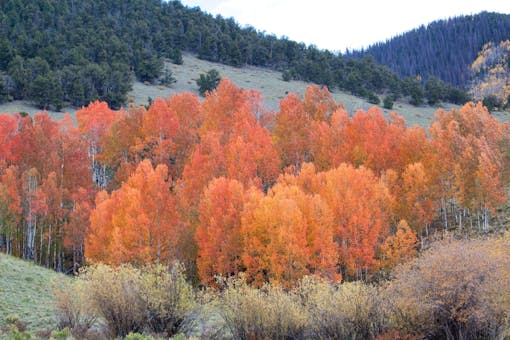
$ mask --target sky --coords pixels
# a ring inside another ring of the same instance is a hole
[[[260,31],[280,37],[285,36],[292,40],[310,45],[315,45],[319,48],[342,52],[346,49],[358,49],[380,41],[384,41],[394,36],[437,20],[468,14],[475,14],[485,10],[502,13],[510,14],[510,0],[356,0],[201,0],[181,0],[182,4],[192,7],[198,6],[203,10],[214,15],[219,14],[227,18],[233,17],[241,26],[249,25]]]

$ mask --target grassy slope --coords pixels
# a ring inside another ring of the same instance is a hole
[[[165,65],[171,69],[177,82],[170,87],[149,85],[138,82],[133,83],[133,89],[128,95],[131,103],[138,105],[147,104],[148,98],[167,97],[179,92],[186,91],[198,94],[198,88],[195,82],[200,73],[204,73],[213,68],[217,69],[222,77],[229,78],[238,86],[247,89],[256,89],[263,95],[265,104],[268,109],[277,111],[280,100],[285,97],[287,93],[296,93],[302,95],[309,83],[298,81],[284,82],[281,78],[281,73],[262,68],[252,67],[237,68],[201,60],[189,54],[184,54],[182,66],[169,63]],[[393,109],[404,117],[410,126],[417,124],[428,128],[438,107],[415,107],[406,103],[396,102]],[[342,102],[349,113],[353,113],[359,109],[366,110],[373,106],[365,100],[334,89],[333,96],[337,102]],[[31,114],[41,111],[21,100],[0,105],[0,112],[15,112],[24,111]],[[497,117],[503,120],[510,120],[510,115],[506,113],[495,113]],[[48,111],[52,116],[58,119],[63,118],[63,113]],[[75,108],[64,108],[63,112],[69,112],[73,117],[76,110]],[[456,106],[448,104],[443,107],[448,110]],[[387,115],[390,110],[384,110]]]
[[[282,80],[281,73],[263,68],[253,67],[237,68],[205,61],[187,54],[183,55],[183,65],[166,64],[172,71],[177,81],[171,88],[149,86],[139,83],[135,83],[130,96],[136,104],[145,104],[149,96],[153,98],[160,97],[166,97],[177,92],[188,91],[198,93],[195,81],[200,73],[204,73],[213,68],[217,69],[222,77],[230,79],[239,87],[258,90],[262,94],[266,107],[271,110],[278,111],[279,101],[285,97],[287,93],[295,93],[302,95],[309,83],[301,81],[294,81],[286,82]],[[404,116],[409,125],[418,124],[424,126],[429,125],[437,109],[433,107],[415,107],[406,103],[396,102],[394,108],[398,113]],[[338,90],[333,90],[332,95],[337,102],[342,102],[349,113],[353,113],[358,109],[366,110],[374,105],[363,99]],[[454,105],[446,105],[445,109],[451,109]],[[384,111],[389,114],[389,109]]]
[[[0,253],[0,330],[5,324],[6,318],[11,315],[17,315],[20,320],[28,323],[28,330],[32,332],[47,328],[54,328],[56,323],[55,316],[53,298],[51,287],[53,283],[56,279],[64,279],[63,275],[46,269],[29,262]]]

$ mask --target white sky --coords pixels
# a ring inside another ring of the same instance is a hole
[[[315,45],[320,48],[343,52],[347,49],[366,47],[373,43],[386,40],[396,35],[439,19],[443,19],[464,14],[475,14],[484,10],[510,14],[510,0],[356,0],[194,0],[181,0],[182,4],[192,7],[198,6],[203,10],[214,15],[219,14],[227,18],[233,17],[241,26],[250,25],[256,29],[278,37],[286,36],[291,40]]]

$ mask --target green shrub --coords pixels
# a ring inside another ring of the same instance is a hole
[[[51,332],[51,336],[50,339],[53,340],[64,340],[71,339],[71,332],[69,328],[65,327],[59,331],[55,331]]]
[[[14,340],[28,340],[32,339],[32,338],[31,334],[25,331],[20,330],[15,326],[17,325],[11,325],[9,328],[7,333],[5,339]]]
[[[151,336],[146,336],[142,334],[138,333],[129,333],[125,338],[125,340],[155,340],[155,338]]]
[[[6,317],[5,321],[8,325],[12,325],[16,323],[19,319],[18,315],[14,314],[11,314]]]
[[[15,314],[11,314],[6,317],[5,321],[7,325],[8,330],[14,327],[17,331],[22,332],[26,331],[27,327],[27,323],[19,318],[19,316]]]

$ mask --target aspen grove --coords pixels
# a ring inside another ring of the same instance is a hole
[[[242,272],[248,283],[259,286],[269,282],[290,288],[307,274],[335,280],[370,280],[379,270],[388,269],[414,256],[431,230],[446,229],[490,231],[492,213],[507,200],[506,184],[509,176],[510,126],[493,118],[481,104],[470,103],[448,112],[439,110],[428,130],[418,126],[408,127],[402,117],[392,112],[387,119],[377,107],[351,114],[333,100],[326,88],[309,87],[302,98],[292,94],[281,100],[278,113],[266,111],[259,92],[240,89],[227,79],[201,101],[197,95],[185,93],[154,101],[150,107],[131,107],[126,110],[112,110],[103,102],[93,102],[76,113],[77,124],[68,116],[61,121],[53,121],[46,112],[30,116],[0,114],[0,250],[62,272],[74,272],[85,263],[134,264],[182,262],[195,282],[215,286],[218,276],[235,277]]]

